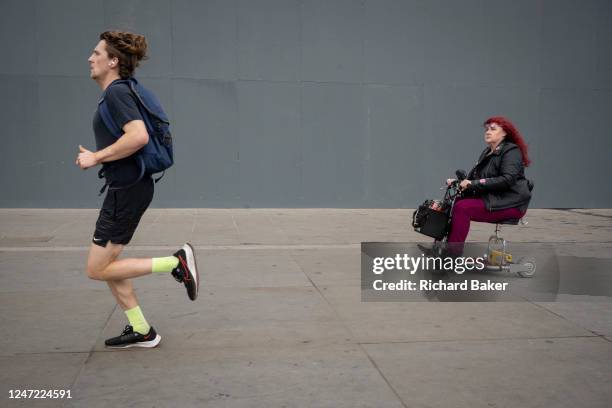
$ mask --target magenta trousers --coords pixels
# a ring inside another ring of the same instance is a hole
[[[465,198],[456,200],[453,209],[450,232],[448,239],[448,243],[457,243],[459,248],[463,246],[461,244],[465,242],[469,231],[471,221],[495,223],[495,222],[511,218],[518,219],[522,217],[525,213],[516,208],[511,208],[502,210],[492,211],[487,210],[483,198]]]

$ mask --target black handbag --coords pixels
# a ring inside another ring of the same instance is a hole
[[[440,240],[446,236],[449,230],[450,207],[446,205],[438,200],[427,200],[414,211],[413,216],[412,225],[415,231],[438,240]]]

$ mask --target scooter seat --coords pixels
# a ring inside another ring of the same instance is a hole
[[[521,220],[522,219],[507,219],[503,220],[495,222],[496,224],[511,225],[518,225]]]

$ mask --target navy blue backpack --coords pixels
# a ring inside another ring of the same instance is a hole
[[[135,78],[114,81],[109,87],[122,83],[127,84],[138,102],[138,109],[144,121],[149,137],[149,142],[136,153],[140,168],[140,174],[137,180],[132,184],[117,188],[126,188],[136,184],[147,174],[162,173],[160,177],[155,180],[156,184],[163,176],[163,172],[173,165],[173,151],[172,136],[169,129],[170,124],[168,118],[156,96],[150,91],[139,84]],[[104,100],[105,92],[99,102],[99,112],[104,123],[114,137],[120,138],[124,132],[114,121]],[[105,185],[100,192],[102,194],[107,185]],[[98,176],[103,177],[102,169]]]

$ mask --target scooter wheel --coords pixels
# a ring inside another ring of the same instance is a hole
[[[520,271],[516,271],[518,275],[524,278],[530,278],[534,276],[536,271],[536,262],[534,258],[526,257],[521,259],[516,263],[522,267]]]

